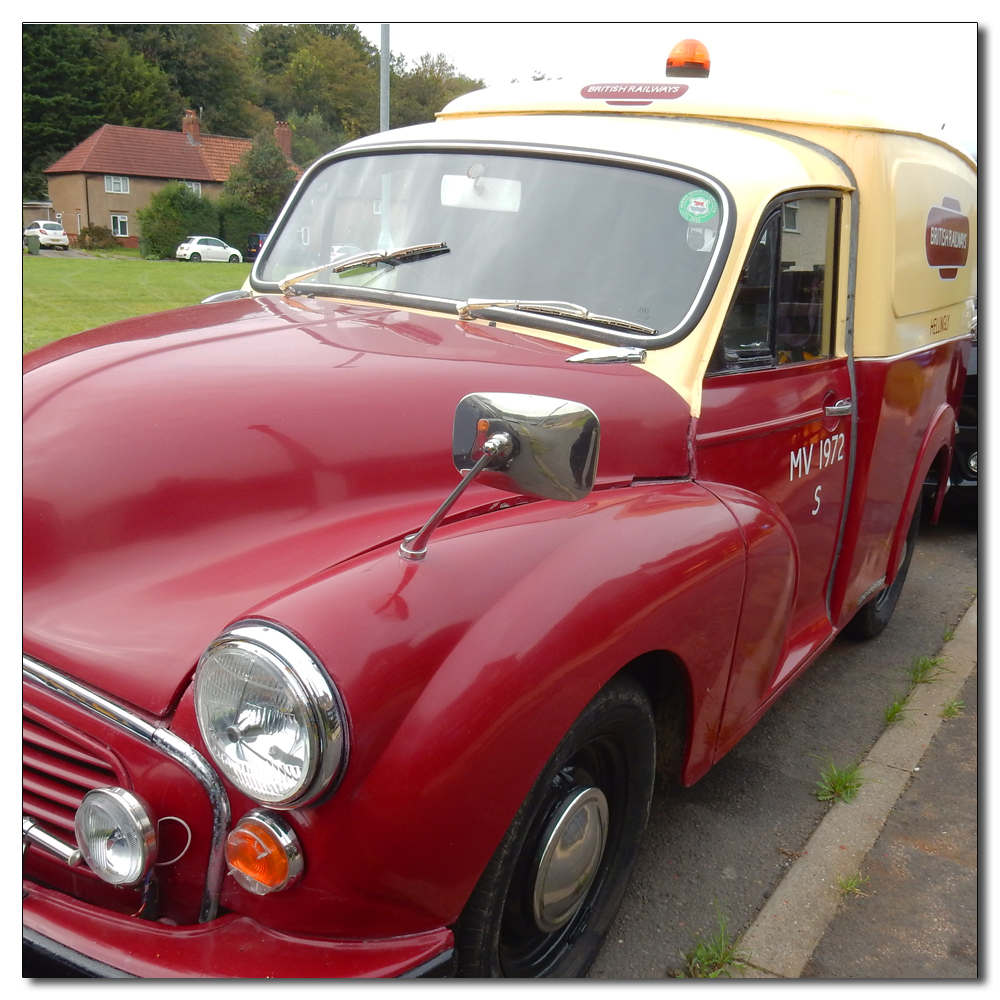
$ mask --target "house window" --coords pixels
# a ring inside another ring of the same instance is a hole
[[[201,182],[191,181],[182,181],[183,184],[196,194],[200,196],[201,194]]]
[[[798,219],[799,205],[797,201],[790,201],[785,204],[783,208],[783,232],[799,233],[799,223]]]
[[[108,193],[118,193],[129,194],[129,178],[124,176],[105,175],[105,191]]]
[[[128,237],[128,217],[125,215],[111,215],[111,227],[113,235],[117,237]]]

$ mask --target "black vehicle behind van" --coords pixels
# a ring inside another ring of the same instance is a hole
[[[251,233],[248,238],[246,252],[244,256],[246,260],[250,261],[255,260],[268,234],[269,233]]]

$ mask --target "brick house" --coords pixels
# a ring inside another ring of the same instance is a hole
[[[72,241],[86,226],[99,225],[109,228],[123,246],[138,247],[139,231],[137,211],[147,206],[153,194],[172,180],[180,180],[202,196],[218,197],[231,170],[253,143],[250,139],[201,133],[198,115],[188,109],[183,120],[181,133],[106,124],[45,170],[53,214],[60,213],[63,226]],[[302,171],[291,161],[291,130],[287,123],[279,121],[274,130],[275,139],[298,176]]]

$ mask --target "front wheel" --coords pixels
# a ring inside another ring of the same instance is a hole
[[[235,254],[229,255],[229,263],[236,263],[240,262],[239,256]]]
[[[845,628],[846,634],[852,638],[865,640],[876,637],[885,629],[891,618],[903,588],[916,541],[922,509],[922,498],[919,498],[904,542],[905,550],[894,580],[861,608]]]
[[[582,977],[593,963],[619,907],[633,869],[650,808],[655,764],[655,732],[652,708],[640,684],[628,678],[617,678],[600,691],[576,720],[537,779],[476,886],[455,928],[459,976],[481,978]]]

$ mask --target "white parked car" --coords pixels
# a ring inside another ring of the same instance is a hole
[[[69,239],[60,223],[50,221],[36,220],[28,225],[23,231],[23,243],[27,247],[27,237],[32,236],[38,236],[41,248],[56,248],[66,251],[69,247]]]
[[[175,255],[179,260],[188,260],[194,262],[203,261],[226,261],[235,263],[242,262],[243,258],[241,252],[218,238],[203,236],[188,236],[177,248]]]

